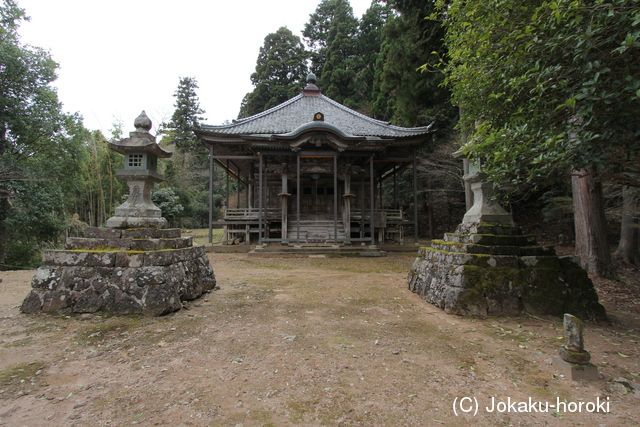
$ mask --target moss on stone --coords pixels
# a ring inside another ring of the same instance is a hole
[[[563,307],[567,297],[567,286],[561,279],[561,271],[556,269],[550,269],[538,268],[537,266],[523,270],[523,276],[525,283],[521,299],[526,310],[531,313],[554,315],[559,316],[563,314]]]
[[[86,249],[82,248],[78,249],[69,249],[66,251],[73,252],[78,252],[97,253],[118,252],[122,251],[121,250],[120,248],[114,247],[101,246],[97,246],[97,247],[90,249]]]
[[[502,267],[488,268],[477,266],[473,266],[465,265],[463,275],[467,278],[465,290],[462,295],[461,302],[467,305],[486,304],[486,298],[501,300],[501,294],[505,294],[513,288],[521,285],[520,269]]]

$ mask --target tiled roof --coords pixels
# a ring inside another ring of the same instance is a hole
[[[303,93],[277,106],[256,115],[235,121],[231,124],[218,126],[202,125],[199,134],[221,136],[262,135],[282,135],[291,133],[300,127],[312,121],[317,112],[324,114],[324,122],[335,127],[349,136],[400,138],[427,134],[431,132],[431,126],[409,128],[394,126],[386,122],[373,119],[348,108],[323,95],[306,95]]]

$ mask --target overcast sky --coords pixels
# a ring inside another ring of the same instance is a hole
[[[284,25],[301,38],[301,31],[321,0],[99,0],[17,0],[18,6],[26,10],[32,21],[23,23],[20,30],[22,42],[47,49],[59,65],[58,78],[54,83],[66,112],[79,112],[84,118],[85,126],[92,130],[100,129],[108,137],[114,121],[123,122],[125,133],[133,130],[133,120],[145,109],[154,124],[154,132],[161,121],[169,119],[173,111],[174,93],[181,77],[195,77],[199,85],[198,94],[202,108],[206,111],[204,123],[215,125],[236,118],[242,98],[251,90],[250,75],[254,71],[258,53],[266,35]],[[360,18],[371,4],[371,0],[350,0],[355,16]]]

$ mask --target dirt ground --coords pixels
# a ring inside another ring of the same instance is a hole
[[[611,317],[612,324],[587,323],[585,343],[601,373],[599,381],[575,382],[555,374],[550,362],[563,342],[561,318],[531,317],[474,319],[447,315],[407,290],[406,276],[416,254],[394,252],[383,258],[284,257],[268,258],[237,254],[209,254],[220,288],[191,303],[189,308],[161,318],[96,315],[58,316],[20,314],[19,306],[29,290],[32,271],[0,272],[0,425],[23,426],[291,426],[459,426],[472,423],[482,426],[640,426],[640,395],[627,380],[640,382],[640,293],[637,270],[622,269],[626,285],[597,280],[600,296]],[[558,411],[543,409],[545,404],[554,405],[559,401],[568,404]],[[526,412],[518,412],[520,403],[531,401]],[[586,412],[600,402],[600,412]],[[569,412],[583,402],[582,412]]]

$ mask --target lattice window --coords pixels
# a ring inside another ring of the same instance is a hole
[[[128,162],[128,166],[131,167],[142,167],[142,164],[144,155],[142,154],[130,154],[129,157]]]

